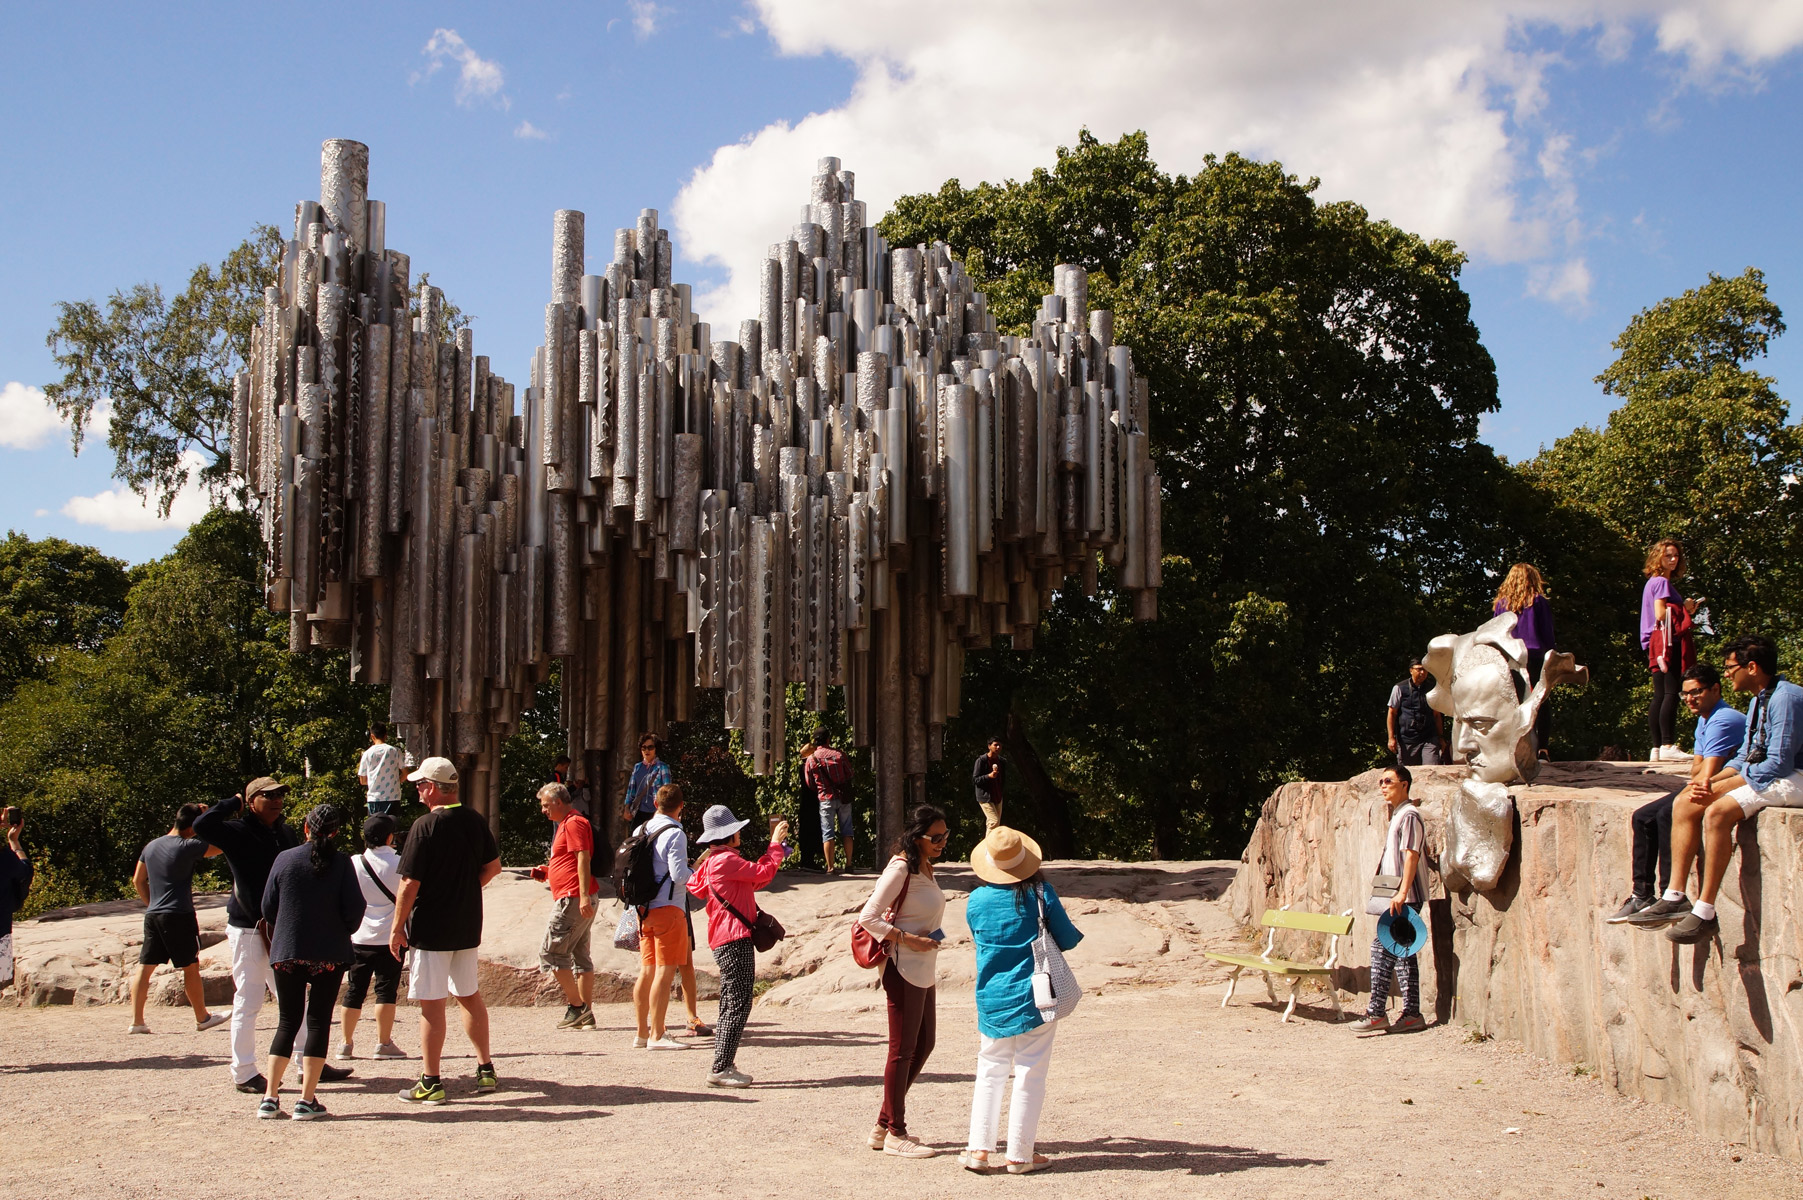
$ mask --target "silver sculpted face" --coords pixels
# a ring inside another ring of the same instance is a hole
[[[1588,669],[1576,666],[1571,655],[1552,651],[1546,655],[1539,682],[1529,685],[1526,645],[1514,635],[1517,615],[1504,612],[1470,633],[1435,637],[1423,662],[1438,682],[1427,698],[1431,707],[1457,721],[1456,746],[1470,769],[1448,814],[1442,870],[1451,881],[1463,880],[1479,890],[1493,890],[1503,873],[1512,847],[1514,804],[1506,785],[1533,781],[1539,770],[1534,721],[1551,688],[1562,682],[1587,683]]]

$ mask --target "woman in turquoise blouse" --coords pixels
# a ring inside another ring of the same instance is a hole
[[[1046,927],[1061,951],[1073,948],[1083,937],[1069,920],[1054,889],[1040,877],[1041,851],[1035,841],[1004,825],[993,829],[971,855],[972,870],[983,884],[970,895],[965,913],[976,951],[976,1002],[980,1041],[969,1141],[960,1161],[968,1170],[991,1172],[1004,1092],[1011,1074],[1014,1080],[1009,1124],[1006,1170],[1011,1173],[1030,1173],[1049,1161],[1034,1150],[1055,1028],[1042,1017],[1034,1000],[1032,947],[1040,932],[1040,899],[1043,895]]]

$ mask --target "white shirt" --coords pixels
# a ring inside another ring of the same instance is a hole
[[[385,802],[398,803],[401,799],[400,779],[401,751],[390,743],[375,743],[364,751],[359,761],[358,774],[367,779],[366,801],[370,803]]]
[[[919,935],[927,935],[940,928],[946,905],[945,894],[934,878],[918,872],[909,879],[906,858],[898,855],[889,862],[859,915],[859,922],[874,938],[885,939],[892,929]],[[917,950],[898,944],[891,947],[896,967],[905,981],[917,987],[930,988],[935,986],[937,949]],[[901,895],[904,880],[908,881],[907,896],[890,922],[883,917]]]
[[[1403,870],[1405,850],[1415,850],[1421,854],[1414,877],[1404,898],[1405,903],[1425,904],[1428,898],[1426,885],[1425,826],[1419,810],[1412,798],[1396,809],[1389,824],[1384,852],[1378,873],[1400,876]]]
[[[373,869],[376,877],[390,893],[397,893],[400,885],[399,854],[390,846],[381,846],[352,856],[352,867],[366,902],[365,913],[361,924],[351,938],[355,945],[386,945],[390,943],[394,911],[394,900],[389,896],[385,896],[370,878],[369,870]]]

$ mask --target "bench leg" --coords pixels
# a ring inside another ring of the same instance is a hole
[[[1281,1019],[1284,1022],[1288,1022],[1291,1018],[1298,1000],[1300,978],[1292,976],[1290,980],[1290,991],[1287,1006]]]
[[[1225,1009],[1234,995],[1237,982],[1243,968],[1237,966],[1232,969],[1221,1005]]]
[[[1271,978],[1270,972],[1266,971],[1262,975],[1269,1002],[1275,1004],[1277,999]]]

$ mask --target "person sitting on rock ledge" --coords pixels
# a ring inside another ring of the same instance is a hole
[[[1660,914],[1648,916],[1646,923],[1661,926],[1676,921],[1689,906],[1682,888],[1671,885],[1687,881],[1671,879],[1671,839],[1673,806],[1677,798],[1676,791],[1640,807],[1631,817],[1633,890],[1627,901],[1607,921],[1610,925],[1623,923],[1664,901]],[[1737,751],[1745,737],[1746,717],[1722,700],[1720,674],[1709,664],[1697,664],[1685,674],[1679,698],[1697,717],[1690,781],[1707,783]]]
[[[1673,882],[1685,880],[1702,845],[1704,877],[1697,902],[1685,911],[1685,902],[1664,900],[1636,915],[1629,924],[1655,928],[1660,910],[1680,915],[1665,936],[1680,944],[1693,944],[1714,937],[1718,929],[1715,901],[1732,851],[1732,832],[1739,822],[1770,806],[1803,808],[1803,772],[1799,772],[1799,754],[1803,752],[1803,690],[1778,676],[1776,646],[1768,636],[1752,635],[1733,640],[1725,649],[1723,673],[1739,691],[1754,693],[1745,738],[1737,755],[1709,779],[1690,782],[1674,802],[1672,820]]]

